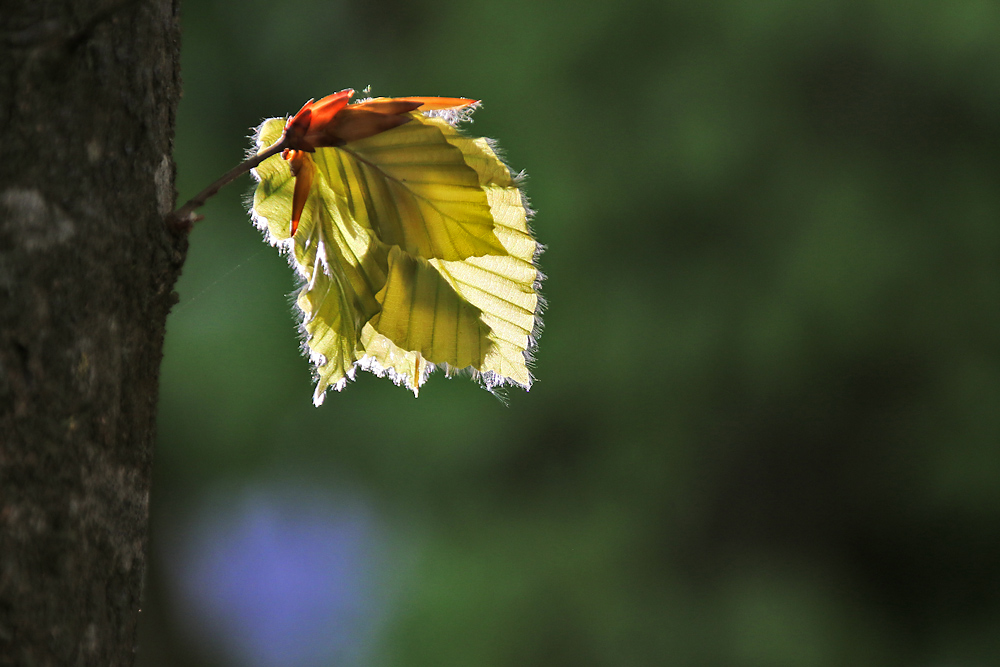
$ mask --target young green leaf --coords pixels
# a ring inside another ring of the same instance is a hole
[[[434,368],[469,372],[490,389],[509,383],[529,389],[533,379],[528,367],[540,323],[540,274],[534,262],[541,249],[527,227],[532,214],[518,184],[487,139],[462,136],[456,128],[478,103],[458,98],[381,98],[348,105],[349,90],[307,105],[290,120],[269,119],[256,130],[258,154],[283,141],[284,153],[266,158],[253,172],[258,181],[251,214],[269,242],[285,251],[302,284],[295,302],[301,313],[304,345],[315,367],[317,383],[313,402],[320,404],[329,386],[341,390],[359,367],[409,387],[415,394]]]

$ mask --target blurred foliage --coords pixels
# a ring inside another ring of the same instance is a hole
[[[140,647],[140,666],[226,664],[177,627],[186,610],[165,564],[192,519],[223,488],[253,488],[279,476],[305,486],[358,490],[380,519],[387,542],[386,606],[372,664],[417,666],[586,665],[1000,665],[1000,309],[1000,4],[986,0],[907,2],[892,0],[618,2],[295,2],[203,0],[183,3],[183,99],[177,134],[178,187],[182,201],[241,159],[251,126],[337,89],[371,85],[375,94],[469,96],[484,100],[473,130],[500,139],[512,167],[528,170],[549,303],[531,394],[510,392],[510,407],[463,379],[429,383],[420,397],[366,375],[316,410],[291,313],[292,273],[249,223],[239,186],[217,196],[196,228],[167,336],[154,493],[154,559]]]

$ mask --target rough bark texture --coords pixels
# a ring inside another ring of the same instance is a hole
[[[3,0],[0,12],[0,665],[132,665],[147,541],[148,504],[159,369],[165,322],[185,249],[185,239],[168,231],[162,218],[174,204],[172,141],[179,82],[177,7],[175,0]]]

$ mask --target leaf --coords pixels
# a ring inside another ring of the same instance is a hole
[[[316,370],[315,404],[320,404],[328,387],[341,390],[360,367],[410,387],[416,393],[433,369],[470,372],[490,389],[509,383],[528,389],[533,381],[528,366],[539,323],[541,275],[534,264],[540,248],[527,228],[531,213],[515,179],[487,140],[463,136],[449,120],[462,119],[451,107],[469,106],[470,100],[443,98],[381,98],[337,109],[347,91],[306,106],[292,120],[269,119],[256,130],[258,152],[282,140],[293,123],[300,128],[300,146],[265,160],[253,172],[258,181],[251,214],[269,242],[286,252],[302,284],[295,301],[301,313],[304,344]],[[372,119],[372,114],[393,114],[394,120]],[[399,113],[420,105],[433,111]],[[293,235],[293,209],[301,209]],[[365,138],[344,141],[355,134]]]
[[[330,180],[334,188],[345,197],[351,216],[372,230],[385,243],[398,246],[406,252],[428,258],[459,260],[471,256],[505,253],[493,230],[494,223],[485,191],[480,187],[475,170],[466,164],[461,150],[448,142],[442,128],[429,122],[410,122],[405,125],[333,151],[318,151],[317,162],[325,172],[339,177]]]

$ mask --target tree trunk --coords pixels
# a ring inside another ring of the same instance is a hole
[[[179,83],[177,4],[171,0],[5,0],[0,15],[0,665],[132,665],[147,543],[148,503],[164,325],[186,247],[186,237],[168,231],[163,218],[174,206],[172,142]]]

